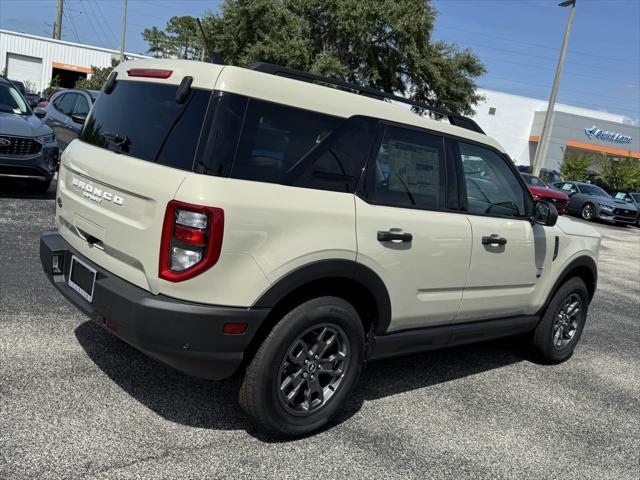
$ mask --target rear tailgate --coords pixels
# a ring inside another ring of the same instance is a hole
[[[154,293],[158,292],[158,268],[161,232],[166,205],[171,200],[187,173],[183,171],[111,152],[80,141],[73,141],[65,151],[64,160],[59,173],[59,194],[62,205],[57,207],[56,220],[60,232],[70,244],[89,259],[118,276],[138,286]]]

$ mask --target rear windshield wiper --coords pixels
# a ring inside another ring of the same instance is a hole
[[[128,136],[109,132],[105,132],[100,135],[110,140],[110,143],[124,151],[128,151],[128,146],[131,142]]]

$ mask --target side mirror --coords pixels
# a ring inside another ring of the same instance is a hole
[[[86,120],[87,116],[87,114],[84,114],[79,113],[75,114],[72,114],[71,117],[74,122],[80,124],[84,124]]]
[[[545,226],[553,226],[556,224],[558,217],[558,213],[556,207],[553,205],[543,201],[537,201],[534,203],[533,212],[531,218],[532,223],[539,224]]]
[[[46,111],[41,108],[37,107],[33,109],[34,114],[39,118],[41,119],[45,117],[46,115]]]
[[[29,103],[31,108],[35,108],[39,102],[39,99],[37,98],[33,98],[29,100]]]

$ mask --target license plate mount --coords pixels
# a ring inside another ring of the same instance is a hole
[[[69,274],[68,285],[88,302],[92,303],[97,272],[97,271],[85,262],[75,256],[72,256],[71,261]]]

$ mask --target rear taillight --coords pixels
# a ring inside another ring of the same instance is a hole
[[[159,69],[139,68],[127,70],[127,75],[131,77],[136,77],[157,78],[164,79],[169,78],[172,74],[172,70]]]
[[[173,200],[167,204],[162,233],[159,270],[159,277],[172,282],[179,282],[192,278],[213,266],[219,258],[221,250],[224,227],[224,214],[223,209],[189,204]]]

